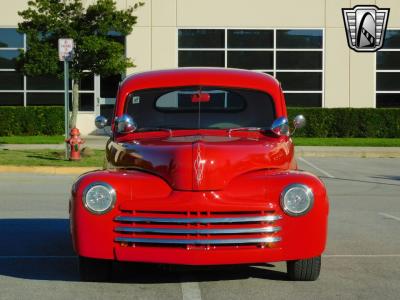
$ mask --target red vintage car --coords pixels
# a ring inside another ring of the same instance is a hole
[[[193,265],[253,264],[287,261],[288,277],[293,280],[315,281],[320,274],[321,256],[326,244],[329,203],[325,187],[318,177],[297,168],[284,99],[279,82],[269,75],[245,70],[210,68],[184,68],[172,70],[153,71],[132,75],[123,81],[119,89],[111,129],[111,137],[106,146],[107,165],[105,169],[84,174],[73,184],[70,205],[71,232],[75,251],[79,256],[80,275],[83,280],[96,281],[109,279],[113,261]],[[301,115],[294,119],[294,128],[302,127],[305,120]],[[97,128],[103,128],[107,122],[103,116],[96,119]]]

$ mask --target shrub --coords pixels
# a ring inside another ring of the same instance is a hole
[[[11,106],[9,107],[0,107],[0,136],[22,135],[60,135],[64,133],[64,107],[46,106],[39,106],[23,107]]]
[[[383,108],[379,109],[367,108],[289,108],[288,111],[290,122],[297,114],[303,114],[306,118],[307,123],[306,127],[296,132],[296,136],[303,137],[370,137],[383,138],[400,137],[400,109],[392,108]],[[62,135],[64,132],[64,108],[52,106],[38,106],[18,107],[14,106],[6,107],[0,107],[0,136],[22,135]]]
[[[289,120],[292,120],[296,115],[301,114],[305,116],[307,123],[306,127],[298,131],[295,136],[306,137],[360,137],[385,138],[400,137],[400,109],[394,108],[382,108],[378,109],[370,108],[288,108]]]

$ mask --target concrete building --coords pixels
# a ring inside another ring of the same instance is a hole
[[[244,68],[270,73],[281,81],[289,106],[346,107],[400,107],[400,0],[357,1],[353,0],[250,0],[246,1],[226,0],[144,0],[145,6],[137,10],[138,22],[132,34],[125,38],[126,54],[133,59],[137,67],[127,70],[127,74],[147,70],[193,66],[214,66]],[[15,30],[20,19],[17,12],[26,8],[27,0],[2,0],[0,6],[0,105],[63,105],[62,94],[63,84],[54,79],[26,78],[15,71],[13,59],[18,49],[26,47],[24,36],[18,35]],[[382,8],[391,8],[384,48],[376,53],[357,53],[348,48],[341,9],[353,7],[360,4],[372,4]],[[79,115],[78,126],[86,134],[94,130],[93,121],[96,115],[110,112],[119,78],[102,78],[95,76],[82,85],[82,101]],[[135,0],[117,0],[118,7],[125,8],[134,4]]]

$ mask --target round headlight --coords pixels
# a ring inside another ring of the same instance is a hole
[[[83,194],[83,203],[86,208],[91,212],[97,214],[103,214],[107,212],[113,208],[116,200],[116,193],[114,189],[109,185],[105,183],[99,182],[90,184],[84,191]]]
[[[310,210],[312,206],[314,201],[314,197],[313,193],[311,189],[305,185],[299,184],[294,184],[286,187],[282,193],[280,201],[282,209],[289,215],[294,216],[298,216],[302,215],[306,213]]]

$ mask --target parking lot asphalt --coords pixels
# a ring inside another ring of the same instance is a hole
[[[316,282],[289,282],[285,276],[286,268],[284,263],[274,263],[261,266],[217,267],[210,269],[166,269],[159,266],[145,265],[115,264],[113,283],[79,283],[76,258],[72,250],[68,226],[68,193],[75,176],[67,175],[20,174],[0,174],[0,299],[194,299],[400,299],[400,159],[346,158],[299,158],[299,167],[317,174],[326,184],[330,200],[329,234],[327,248],[324,254],[321,275]]]

